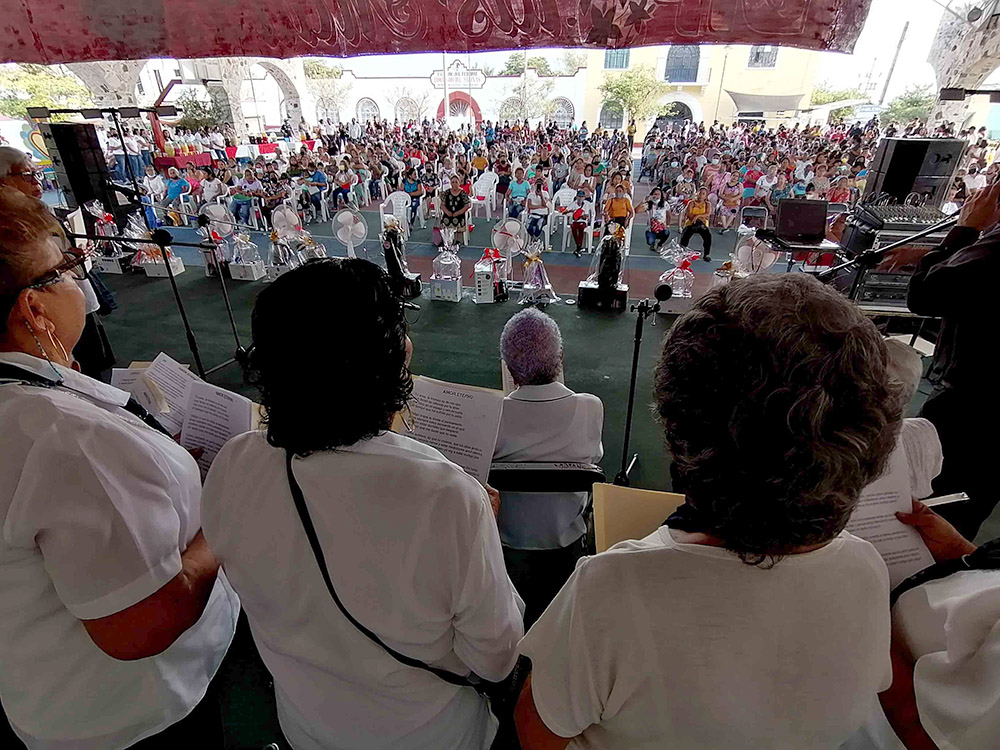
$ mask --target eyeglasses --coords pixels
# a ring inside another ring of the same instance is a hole
[[[60,263],[22,288],[21,292],[28,289],[42,289],[59,283],[65,274],[69,274],[74,280],[85,280],[87,276],[86,262],[93,256],[89,253],[84,253],[77,251],[63,250],[64,260]]]
[[[44,177],[42,170],[26,170],[28,171],[12,172],[8,176],[15,177],[20,177],[30,179],[42,184]]]

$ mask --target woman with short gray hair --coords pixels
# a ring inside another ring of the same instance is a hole
[[[603,405],[597,396],[572,391],[562,383],[563,340],[557,323],[549,315],[530,307],[515,314],[503,328],[500,345],[502,359],[516,388],[505,398],[494,458],[497,462],[600,462],[602,454]],[[589,498],[588,492],[547,493],[502,492],[498,521],[507,571],[525,603],[525,627],[532,625],[569,577],[579,559],[586,554],[586,510]]]
[[[666,524],[643,540],[620,543],[604,554],[584,559],[519,647],[533,662],[533,674],[520,699],[517,718],[523,747],[563,748],[575,736],[580,747],[697,750],[720,748],[822,750],[837,747],[865,722],[876,694],[890,685],[888,573],[874,546],[843,531],[862,489],[882,472],[896,443],[901,409],[887,370],[887,349],[873,324],[850,301],[806,275],[775,274],[733,282],[703,295],[668,333],[655,374],[654,400],[672,458],[673,489],[684,494],[687,502]]]

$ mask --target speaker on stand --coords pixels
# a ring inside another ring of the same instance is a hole
[[[959,139],[931,139],[883,138],[869,166],[866,186],[862,201],[884,194],[892,197],[895,203],[903,204],[911,193],[921,194],[923,205],[940,208],[945,201],[953,179],[959,167],[967,142]]]
[[[92,200],[99,200],[107,211],[113,215],[119,228],[123,227],[126,218],[138,205],[110,187],[110,174],[105,156],[93,124],[85,123],[41,123],[39,127],[52,161],[56,181],[63,192],[66,204],[71,209],[75,209]],[[82,213],[89,232],[93,232],[94,218],[85,209]]]

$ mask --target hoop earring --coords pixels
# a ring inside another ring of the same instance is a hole
[[[415,430],[415,422],[409,404],[406,404],[405,408],[405,412],[400,412],[400,418],[404,426],[408,432],[413,433]]]
[[[60,354],[62,355],[63,359],[68,365],[72,363],[72,358],[66,350],[60,339],[54,336],[53,330],[46,330],[48,337],[54,348],[58,348]]]

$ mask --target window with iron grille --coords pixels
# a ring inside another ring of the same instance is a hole
[[[624,49],[622,50],[606,50],[604,66],[605,69],[627,69],[629,66],[630,50]]]
[[[601,110],[599,120],[599,126],[604,129],[616,130],[622,128],[624,116],[623,109],[619,104],[609,102],[604,104]]]
[[[672,45],[668,51],[664,79],[670,83],[693,83],[697,81],[700,61],[700,48],[696,45]]]
[[[753,45],[750,50],[748,68],[772,68],[776,67],[776,60],[778,52],[778,47],[773,45]]]

